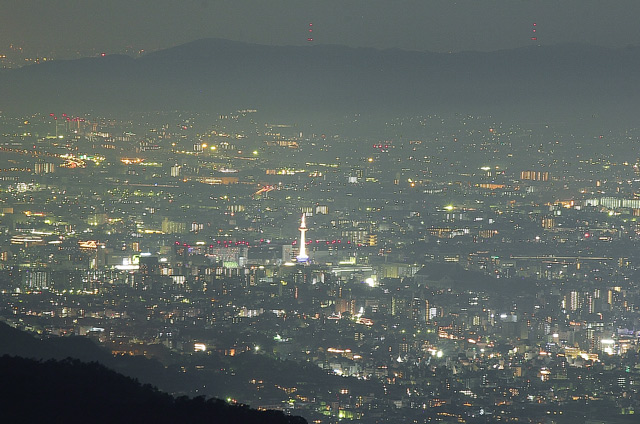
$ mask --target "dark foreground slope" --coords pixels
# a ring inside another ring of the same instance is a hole
[[[276,411],[257,411],[241,405],[230,405],[220,399],[188,398],[174,398],[147,385],[143,386],[133,379],[123,376],[96,363],[86,363],[70,359],[59,361],[51,360],[44,362],[17,357],[3,356],[0,360],[0,378],[3,383],[0,387],[0,408],[4,422],[30,422],[77,423],[102,422],[119,423],[138,422],[161,423],[247,423],[302,424],[307,422],[299,417],[292,417]]]
[[[40,339],[0,321],[0,356],[5,356],[0,365],[0,377],[4,392],[0,393],[0,422],[4,422],[5,402],[11,414],[23,414],[22,405],[38,405],[35,411],[25,410],[30,414],[38,414],[50,407],[58,414],[65,417],[65,422],[76,422],[67,410],[80,411],[78,416],[89,417],[85,422],[94,422],[92,411],[101,411],[102,403],[93,405],[101,399],[116,413],[135,412],[138,404],[144,404],[143,400],[148,399],[150,407],[155,403],[167,403],[169,409],[158,415],[172,417],[179,412],[194,419],[179,419],[172,422],[195,422],[197,417],[204,418],[203,422],[232,422],[221,418],[228,413],[239,422],[306,423],[303,418],[287,416],[278,412],[261,413],[247,408],[229,408],[226,402],[215,399],[208,400],[183,398],[173,399],[170,395],[151,388],[155,386],[172,393],[193,393],[193,387],[215,386],[229,383],[222,381],[216,384],[216,379],[204,373],[178,372],[175,366],[166,367],[158,361],[140,356],[115,356],[86,337],[55,337]],[[53,396],[54,401],[45,405],[45,409],[39,412],[41,399],[46,396]],[[233,393],[241,396],[247,385],[242,385]],[[87,375],[87,380],[73,381],[69,376],[81,377]],[[133,394],[135,401],[132,406],[128,399],[127,391]],[[160,420],[152,421],[143,417],[137,422],[169,422]],[[109,422],[130,422],[134,420],[115,419]],[[215,420],[210,419],[211,411],[218,411]],[[13,422],[37,422],[31,419],[21,419]],[[122,385],[114,389],[104,389],[110,385]],[[193,408],[192,412],[181,412],[185,408]],[[147,383],[142,387],[137,381]],[[209,396],[216,395],[211,393],[203,393]],[[32,378],[31,373],[39,374]],[[85,404],[93,406],[85,408]]]
[[[375,113],[403,113],[454,112],[510,115],[525,119],[590,117],[603,114],[635,119],[640,101],[640,48],[612,49],[581,45],[538,46],[494,52],[463,52],[451,54],[358,48],[323,45],[297,47],[256,45],[215,39],[206,39],[150,54],[137,59],[117,55],[66,61],[55,61],[0,73],[0,109],[6,113],[63,110],[74,113],[90,111],[105,113],[164,110],[227,111],[236,108],[257,108],[272,114]]]
[[[383,393],[382,385],[353,378],[345,378],[331,374],[310,363],[278,360],[265,355],[257,355],[249,352],[231,357],[213,353],[204,355],[180,355],[169,358],[163,363],[156,359],[143,356],[114,355],[88,338],[79,336],[38,338],[30,334],[0,322],[0,355],[18,356],[38,360],[63,360],[67,358],[79,359],[84,362],[95,362],[121,374],[151,385],[169,393],[194,396],[205,395],[209,397],[228,398],[237,398],[251,405],[261,405],[268,399],[270,405],[285,400],[280,389],[274,387],[293,386],[300,381],[306,381],[308,390],[324,391],[339,385],[358,393]],[[250,381],[255,379],[264,381],[267,388],[258,389]],[[226,371],[233,368],[233,372]]]
[[[166,369],[159,361],[139,356],[122,356],[114,357],[110,352],[94,343],[90,338],[78,336],[64,337],[55,337],[40,339],[35,337],[31,334],[12,327],[0,321],[0,355],[17,356],[39,360],[60,360],[68,358],[72,358],[87,362],[96,362],[125,375],[167,390],[178,392],[188,384],[184,376]]]

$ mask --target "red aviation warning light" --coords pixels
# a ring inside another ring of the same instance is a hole
[[[312,38],[313,32],[313,23],[309,23],[308,26],[308,31],[309,35],[307,39],[308,42],[313,42],[313,36]]]

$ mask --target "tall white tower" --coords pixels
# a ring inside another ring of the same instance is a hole
[[[298,263],[306,263],[310,260],[306,252],[306,239],[305,234],[307,230],[305,219],[305,214],[302,214],[301,223],[299,229],[300,233],[299,246],[300,244],[299,253],[296,258]]]

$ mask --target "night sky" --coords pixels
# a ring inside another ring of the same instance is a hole
[[[597,0],[361,0],[108,0],[1,0],[0,5],[0,49],[5,49],[12,43],[33,52],[45,53],[92,49],[120,53],[126,48],[153,50],[172,46],[202,38],[213,37],[264,44],[287,45],[307,44],[309,22],[313,23],[313,43],[434,51],[495,50],[536,44],[583,43],[614,47],[640,44],[637,18],[640,14],[640,2],[636,0],[618,0],[606,2]],[[533,24],[537,24],[536,41],[531,41]]]

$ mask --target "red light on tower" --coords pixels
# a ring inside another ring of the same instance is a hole
[[[309,23],[308,27],[308,31],[309,35],[307,39],[308,42],[312,42],[313,40],[312,33],[313,35],[313,23]]]

